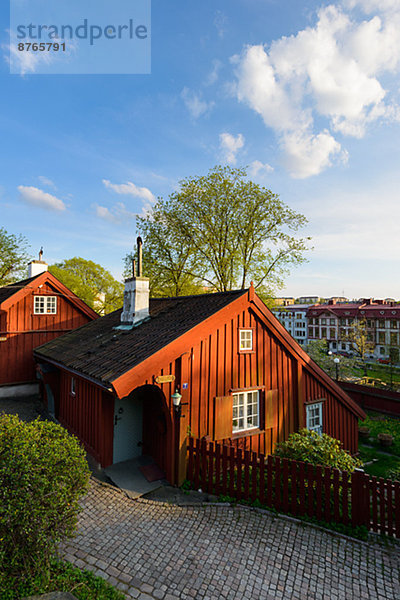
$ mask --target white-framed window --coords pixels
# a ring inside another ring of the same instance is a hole
[[[74,395],[76,394],[76,381],[74,377],[71,377],[71,394]]]
[[[34,314],[57,314],[57,296],[47,296],[41,295],[43,296],[34,296]]]
[[[259,427],[259,390],[251,390],[249,391],[245,391],[233,394],[233,433],[244,430],[253,429]]]
[[[251,329],[241,329],[239,332],[239,345],[240,351],[252,351],[253,349],[253,330]]]
[[[311,404],[306,406],[306,426],[308,430],[314,431],[320,435],[322,435],[323,429],[323,402]]]

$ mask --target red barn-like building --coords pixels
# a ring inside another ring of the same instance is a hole
[[[32,349],[98,318],[97,314],[48,271],[46,263],[42,261],[33,261],[29,266],[31,276],[27,279],[0,288],[0,395],[6,395],[18,389],[29,391],[32,386],[26,385],[36,380],[35,365]],[[19,384],[18,388],[13,384]],[[13,385],[12,389],[7,386]]]
[[[184,474],[186,435],[217,440],[267,454],[272,452],[275,444],[304,426],[340,439],[348,452],[357,453],[359,417],[364,418],[364,413],[350,397],[314,363],[272,314],[253,289],[185,297],[148,299],[148,280],[139,275],[126,282],[124,307],[35,350],[35,355],[41,369],[57,369],[58,376],[55,385],[55,412],[57,419],[81,439],[90,452],[103,467],[143,455],[151,455],[172,483],[179,482]],[[182,415],[174,409],[172,396],[176,390],[182,395]]]

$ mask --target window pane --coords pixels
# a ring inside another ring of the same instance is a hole
[[[45,297],[43,296],[38,296],[34,298],[34,313],[39,314],[41,314],[45,312]]]
[[[320,435],[322,435],[322,403],[315,403],[317,404],[310,405],[306,407],[307,425],[307,429],[314,431]]]
[[[259,396],[259,392],[255,390],[253,391],[242,392],[233,395],[233,431],[238,431],[258,427],[259,425],[259,410],[258,406]]]
[[[240,349],[243,350],[252,350],[253,346],[252,341],[252,334],[253,334],[252,330],[240,330]]]

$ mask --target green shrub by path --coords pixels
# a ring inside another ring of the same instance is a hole
[[[90,473],[85,458],[85,452],[77,440],[59,425],[51,422],[35,420],[29,423],[22,422],[15,415],[1,415],[0,420],[0,560],[2,577],[20,584],[26,581],[41,580],[44,586],[50,577],[50,559],[55,556],[57,545],[60,541],[74,534],[80,509],[78,500],[88,489]]]
[[[314,465],[329,466],[338,469],[342,471],[353,472],[355,468],[362,467],[361,460],[352,457],[349,453],[342,449],[342,443],[326,434],[318,435],[316,432],[305,429],[301,429],[298,433],[293,433],[289,435],[288,440],[277,444],[274,455],[284,458],[299,461],[303,461]]]
[[[125,597],[123,593],[115,589],[111,585],[101,578],[88,571],[82,571],[68,563],[64,563],[57,560],[51,559],[49,563],[49,577],[45,584],[40,576],[33,576],[31,579],[22,581],[16,577],[6,577],[0,570],[0,596],[1,600],[16,600],[30,596],[48,593],[56,591],[69,592],[73,594],[78,600],[124,600]]]
[[[367,418],[358,424],[369,428],[370,432],[370,440],[374,445],[379,446],[378,435],[380,433],[390,433],[393,437],[393,444],[387,448],[387,452],[394,455],[400,456],[400,419],[392,418],[378,413],[368,412]]]

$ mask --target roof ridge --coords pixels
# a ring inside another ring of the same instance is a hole
[[[250,288],[245,288],[243,289],[222,291],[216,292],[208,292],[200,294],[191,294],[183,296],[156,297],[149,298],[151,300],[182,300],[190,298],[192,299],[200,297],[214,297],[218,296],[243,293],[244,294],[248,292]]]

